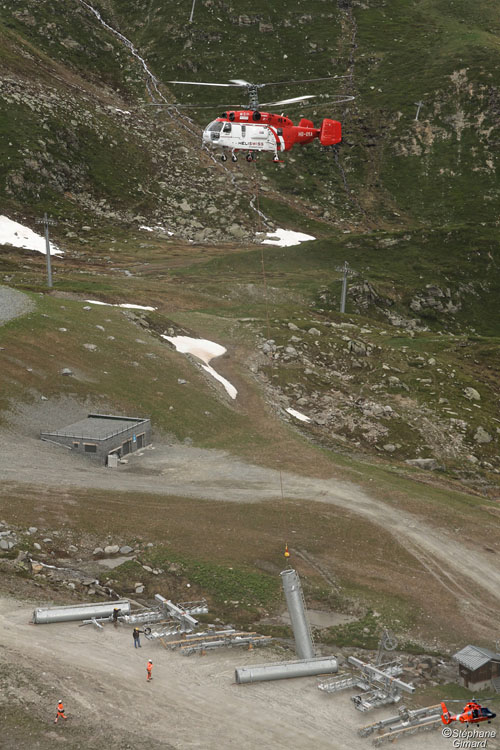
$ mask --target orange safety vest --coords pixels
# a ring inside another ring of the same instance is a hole
[[[152,663],[148,663],[147,665],[147,669],[148,673],[151,673],[152,669]]]
[[[61,701],[59,704],[58,702],[57,710],[58,714],[62,714],[64,713],[64,709],[63,704]]]

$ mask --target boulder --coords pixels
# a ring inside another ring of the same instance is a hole
[[[321,331],[316,328],[312,327],[308,330],[308,334],[316,336],[320,336],[321,335]]]
[[[83,345],[84,348],[90,351],[95,351],[97,350],[97,346],[95,344],[87,343]]]
[[[93,551],[92,555],[98,555],[103,554],[104,551],[102,547],[96,547]]]
[[[127,555],[133,552],[133,548],[127,545],[120,547],[120,551],[119,549],[120,554]]]
[[[367,356],[369,353],[369,347],[363,341],[350,339],[347,346],[349,352],[357,356]]]
[[[476,431],[474,435],[474,440],[478,443],[482,444],[491,442],[493,438],[482,426],[479,426]]]
[[[291,322],[288,323],[288,328],[293,331],[298,331],[300,330],[298,326]]]
[[[241,239],[246,236],[246,231],[239,225],[234,223],[228,228],[228,232],[233,236],[238,239]]]
[[[68,552],[74,553],[78,552],[78,548],[74,545],[69,545],[68,548]]]
[[[466,387],[463,392],[464,392],[465,397],[470,400],[478,401],[482,398],[481,397],[478,391],[472,387]]]
[[[38,531],[37,527],[29,527],[28,532],[31,534],[33,534],[37,532]]]
[[[406,463],[412,466],[415,466],[422,469],[429,470],[436,470],[441,468],[439,464],[436,459],[430,458],[418,458],[416,459],[406,460]]]
[[[60,372],[61,375],[66,376],[72,376],[73,374],[73,372],[68,368],[63,368]]]
[[[107,556],[108,555],[118,554],[120,549],[118,545],[109,545],[104,548],[104,552]]]

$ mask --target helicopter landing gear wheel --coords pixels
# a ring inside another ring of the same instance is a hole
[[[278,154],[275,154],[273,157],[273,162],[276,163],[280,161]]]
[[[231,161],[233,162],[237,162],[237,157],[235,153],[232,153],[231,156]]]
[[[220,159],[221,157],[221,161],[226,162],[228,157],[227,156],[225,153],[222,153]]]
[[[247,154],[246,157],[247,162],[251,162],[254,161],[254,158],[252,153],[251,152]]]

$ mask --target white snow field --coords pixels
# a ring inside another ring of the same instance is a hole
[[[286,247],[296,245],[306,241],[315,240],[316,238],[307,234],[290,230],[286,230],[278,227],[275,232],[271,232],[266,234],[267,239],[262,240],[262,244],[268,244],[282,247]]]
[[[307,416],[292,408],[286,408],[285,411],[296,418],[297,419],[304,422],[310,422],[311,418]]]
[[[162,338],[166,339],[175,346],[176,350],[182,353],[188,353],[205,363],[202,366],[204,370],[221,383],[231,398],[235,399],[237,395],[237,389],[228,381],[211,367],[208,363],[214,358],[220,356],[227,351],[223,346],[205,339],[195,339],[191,337],[183,336],[179,336],[173,337],[162,334]]]
[[[97,305],[107,306],[111,306],[129,309],[135,309],[149,311],[153,311],[157,309],[155,307],[136,305],[138,304],[126,303],[118,304],[106,303],[101,301],[91,300],[85,300],[86,303]]]
[[[3,215],[0,215],[0,245],[10,245],[15,247],[27,249],[46,254],[46,244],[44,236],[36,233],[32,230],[19,223],[14,221]],[[64,252],[50,241],[50,255],[62,255]]]

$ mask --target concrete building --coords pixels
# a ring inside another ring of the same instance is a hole
[[[500,689],[500,654],[493,652],[488,649],[472,645],[468,645],[460,651],[453,655],[453,659],[457,661],[459,665],[459,682],[465,687],[474,691],[489,688]]]
[[[63,428],[52,432],[42,432],[40,436],[42,440],[53,442],[80,453],[104,464],[109,460],[110,466],[114,457],[121,458],[151,443],[151,424],[150,419],[98,414],[89,414],[87,418]]]

